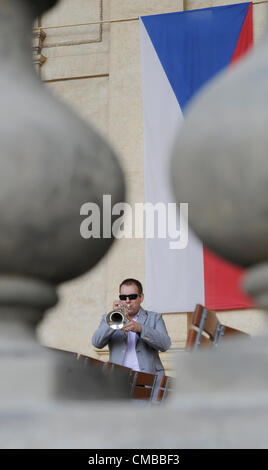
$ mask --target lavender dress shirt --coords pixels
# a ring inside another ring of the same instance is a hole
[[[123,362],[123,365],[132,369],[136,371],[140,371],[140,369],[137,357],[136,350],[136,342],[137,338],[136,337],[136,333],[134,332],[129,331],[127,335],[127,341],[126,350]],[[140,311],[133,319],[134,321],[138,321]]]

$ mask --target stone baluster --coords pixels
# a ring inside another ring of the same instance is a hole
[[[243,289],[253,297],[258,306],[268,311],[268,135],[267,131],[268,109],[268,68],[267,51],[268,43],[267,38],[228,72],[224,71],[203,89],[187,109],[184,125],[178,134],[174,147],[171,168],[173,186],[177,201],[189,202],[189,224],[209,248],[228,260],[247,269]],[[259,413],[251,439],[257,447],[267,422],[267,403],[266,398],[268,382],[266,371],[267,367],[267,325],[263,331],[263,337],[253,339],[249,342],[234,342],[230,345],[225,338],[220,354],[202,353],[188,358],[179,371],[183,378],[177,398],[189,397],[199,410],[207,403],[215,404],[211,419],[203,423],[208,432],[218,419],[226,422],[226,429],[232,429],[232,415],[236,413],[236,431],[243,434],[245,413],[254,414],[254,408],[258,402]],[[228,441],[228,430],[224,436],[224,443]],[[233,438],[236,443],[240,440],[234,434]]]
[[[20,403],[20,407],[58,398],[114,397],[111,380],[87,369],[87,375],[80,364],[76,363],[71,354],[52,353],[39,346],[35,337],[35,328],[45,311],[57,303],[57,284],[83,274],[101,259],[112,243],[112,238],[97,238],[83,239],[80,234],[81,215],[80,208],[86,201],[98,204],[102,216],[102,194],[110,194],[114,203],[124,201],[124,184],[122,172],[112,149],[97,133],[70,109],[48,92],[35,73],[32,61],[32,25],[35,17],[57,2],[54,0],[0,0],[0,103],[0,203],[1,224],[0,233],[0,337],[1,409],[6,408],[7,402]]]

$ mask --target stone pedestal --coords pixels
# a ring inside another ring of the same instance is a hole
[[[0,413],[2,422],[7,415],[6,428],[23,416],[25,423],[38,420],[37,410],[46,409],[71,400],[77,401],[92,398],[115,398],[127,396],[127,382],[85,367],[76,361],[73,354],[49,351],[38,345],[35,336],[36,326],[46,311],[58,302],[57,285],[82,274],[95,265],[107,251],[113,242],[112,238],[96,238],[84,239],[80,234],[81,206],[88,201],[98,206],[102,217],[102,194],[110,194],[113,202],[124,202],[124,184],[123,175],[113,150],[105,140],[70,109],[50,94],[41,83],[32,65],[32,25],[34,18],[56,2],[51,0],[0,0],[0,54],[2,65],[0,73],[0,96],[2,117],[0,127],[0,205],[1,219],[0,242],[0,350],[1,400]],[[9,443],[5,440],[8,434],[4,432],[3,441],[8,446],[14,446],[15,438]],[[18,431],[17,438],[23,442],[23,435]],[[32,439],[37,430],[33,424]],[[27,446],[34,444],[30,439]]]

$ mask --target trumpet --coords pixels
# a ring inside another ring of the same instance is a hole
[[[113,310],[107,314],[106,319],[107,324],[113,329],[122,329],[128,321],[127,314],[127,307],[123,303],[120,308]]]

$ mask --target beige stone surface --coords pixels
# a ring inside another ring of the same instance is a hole
[[[109,47],[109,24],[90,24],[86,26],[79,26],[79,24],[99,22],[104,18],[108,18],[110,5],[106,0],[79,0],[75,2],[72,0],[61,0],[57,6],[40,19],[40,25],[46,33],[46,37],[42,53],[48,59],[42,68],[41,77],[44,81],[76,78],[88,76],[104,75],[108,75]],[[53,29],[55,26],[65,26],[65,28]],[[70,27],[66,25],[75,25]]]
[[[106,286],[105,279],[106,265],[105,260],[89,273],[71,282],[62,285],[59,290],[60,298],[60,302],[56,308],[50,310],[41,324],[38,329],[38,337],[41,343],[51,347],[80,353],[92,356],[96,355],[91,344],[91,337],[94,330],[98,325],[102,313],[106,295]]]
[[[144,15],[166,13],[175,11],[179,11],[183,10],[183,0],[162,0],[164,1],[154,0],[111,0],[111,18],[115,19],[126,18],[130,18],[139,16]]]
[[[48,27],[41,25],[41,28],[46,32],[47,36],[44,42],[44,47],[49,48],[54,47],[69,46],[86,44],[101,41],[102,28],[101,24],[90,24],[85,26],[76,24],[78,26],[66,26],[63,28],[54,29],[50,26]],[[99,17],[96,21],[100,21]]]
[[[59,4],[43,16],[40,21],[40,26],[46,30],[47,36],[45,43],[45,47],[50,47],[64,45],[82,44],[101,40],[101,25],[96,25],[78,26],[81,24],[96,22],[102,20],[102,0],[62,0]],[[63,28],[59,28],[59,26],[66,26]],[[67,25],[76,25],[70,27]]]
[[[217,312],[218,317],[222,323],[233,328],[238,329],[253,336],[261,335],[266,327],[266,321],[267,315],[264,311],[253,309],[241,309],[234,311],[225,311]]]
[[[52,93],[76,110],[80,115],[103,134],[107,134],[108,116],[108,102],[109,98],[108,93],[108,77],[98,77],[94,78],[89,78],[76,80],[60,81],[48,83],[46,85]]]
[[[117,151],[126,174],[126,180],[128,189],[127,200],[132,206],[134,202],[142,202],[144,198],[143,161],[142,116],[141,81],[140,76],[139,28],[138,22],[130,22],[128,23],[117,23],[111,25],[110,42],[109,87],[109,138]],[[110,306],[118,289],[118,285],[125,277],[134,277],[144,282],[144,240],[128,239],[123,239],[117,241],[110,253],[107,261],[108,277],[108,292],[107,298]],[[113,9],[116,2],[111,2],[111,15],[113,15]]]
[[[41,77],[43,81],[67,79],[103,75],[108,75],[109,71],[108,65],[109,61],[109,45],[108,41],[109,37],[108,26],[103,27],[102,41],[89,44],[74,45],[59,47],[44,48],[42,52],[47,59],[41,70]]]
[[[102,8],[102,0],[60,0],[56,6],[49,10],[46,14],[42,16],[41,21],[41,26],[54,26],[74,24],[84,23],[99,20]]]
[[[184,4],[185,6],[185,10],[199,9],[203,8],[219,6],[236,4],[241,3],[243,3],[239,0],[185,0]]]
[[[267,24],[267,19],[268,5],[266,4],[261,4],[257,5],[253,5],[253,20],[254,36],[254,40],[255,44],[259,43],[267,30],[268,22]]]

